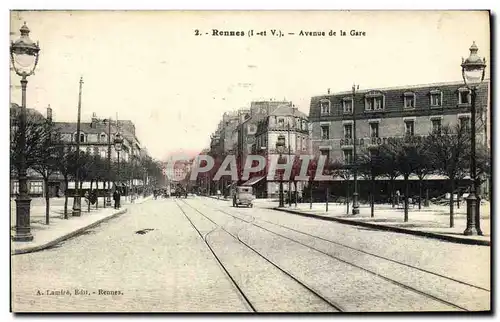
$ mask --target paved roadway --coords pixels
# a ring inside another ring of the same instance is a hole
[[[12,303],[14,311],[69,311],[218,312],[325,312],[485,310],[490,309],[490,247],[463,245],[401,234],[378,231],[293,215],[262,208],[232,208],[229,202],[197,197],[186,199],[154,200],[130,207],[129,212],[51,249],[12,257]]]

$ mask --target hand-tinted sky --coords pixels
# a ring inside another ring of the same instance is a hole
[[[307,114],[311,96],[325,93],[329,87],[332,92],[349,90],[353,82],[359,83],[361,88],[384,87],[461,80],[461,56],[467,57],[470,44],[475,40],[480,54],[489,61],[489,17],[487,12],[467,12],[463,11],[433,12],[418,11],[408,12],[240,12],[58,11],[12,12],[11,23],[12,39],[17,38],[22,21],[27,22],[33,40],[39,40],[42,51],[36,75],[29,77],[27,104],[43,112],[50,103],[56,120],[65,121],[76,120],[79,77],[84,76],[82,119],[87,121],[95,111],[99,117],[116,116],[134,121],[140,141],[155,158],[163,158],[170,152],[180,149],[200,150],[208,146],[210,133],[214,131],[223,112],[249,106],[252,100],[273,98],[290,100]],[[271,35],[269,29],[278,29],[285,33],[305,31],[337,31],[337,37],[301,37],[297,35],[278,38]],[[211,33],[211,29],[245,31],[245,37],[227,37],[195,36],[195,29]],[[20,102],[19,77],[13,77],[12,102]],[[353,29],[367,32],[365,37],[338,36],[340,29],[348,32]],[[248,29],[267,30],[267,37],[247,37]]]

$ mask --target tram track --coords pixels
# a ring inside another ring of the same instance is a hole
[[[234,234],[230,232],[197,209],[192,206],[184,200],[180,201],[201,215],[215,225],[215,228],[204,235],[201,232],[196,226],[191,219],[176,200],[176,204],[202,239],[209,249],[214,257],[238,291],[242,296],[253,312],[257,312],[255,306],[245,293],[240,285],[236,281],[230,273],[228,269],[224,264],[211,245],[209,241],[209,237],[211,234],[219,229],[223,231],[267,262],[301,286],[320,299],[337,311],[342,312],[344,309],[305,283],[301,281],[295,276],[291,274],[272,261],[240,238],[238,233]]]
[[[253,216],[236,211],[238,214],[252,218],[251,220],[245,219],[234,215],[220,208],[202,203],[205,206],[211,208],[228,216],[259,228],[267,232],[285,239],[317,252],[351,266],[383,279],[393,284],[411,291],[431,299],[442,303],[455,309],[463,311],[470,311],[466,308],[439,297],[388,277],[361,266],[338,257],[315,247],[306,244],[302,242],[266,228],[258,224]],[[258,218],[258,220],[266,223],[304,235],[309,237],[318,239],[329,243],[334,244],[378,258],[416,270],[428,274],[483,291],[490,293],[488,289],[452,278],[411,265],[392,259],[379,255],[375,254],[347,245],[330,240],[282,225]]]

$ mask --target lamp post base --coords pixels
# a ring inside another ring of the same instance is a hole
[[[16,198],[16,222],[15,233],[12,237],[12,241],[19,242],[29,242],[33,240],[33,236],[30,230],[30,206],[31,200],[28,196],[22,197],[20,196]]]
[[[359,209],[358,194],[356,191],[353,195],[353,202],[352,215],[359,215],[360,211]]]
[[[79,197],[75,197],[74,200],[72,212],[72,216],[77,217],[81,216],[81,198]]]
[[[479,235],[478,231],[476,227],[476,222],[475,224],[476,216],[477,199],[475,193],[476,192],[471,192],[467,198],[467,226],[464,232],[464,235],[468,236]]]

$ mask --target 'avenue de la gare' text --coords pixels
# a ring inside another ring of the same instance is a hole
[[[313,31],[301,30],[297,33],[288,32],[289,35],[294,35],[310,37],[315,37],[348,36],[366,36],[366,32],[358,30],[352,29],[350,31],[344,30],[339,30],[338,32],[333,30],[325,31]],[[211,36],[232,36],[241,37],[247,35],[253,36],[253,31],[246,32],[241,30],[237,31],[233,30],[226,30],[212,29]],[[255,34],[262,36],[267,36],[266,30]],[[268,35],[275,35],[280,31],[272,30]],[[197,29],[196,33],[198,36],[199,32]]]

